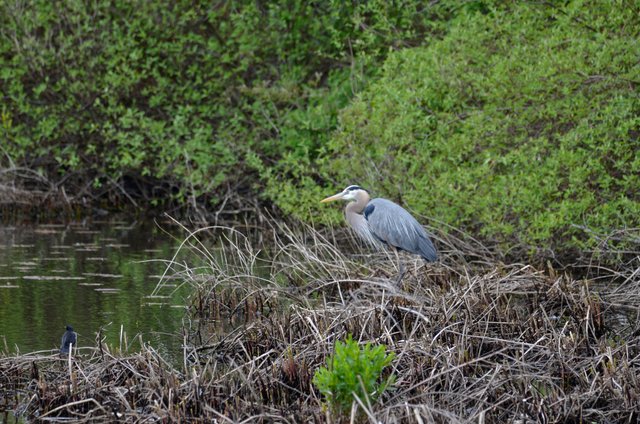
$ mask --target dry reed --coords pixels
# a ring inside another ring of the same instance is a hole
[[[282,422],[321,422],[494,423],[637,422],[640,402],[639,272],[636,268],[614,283],[573,278],[548,266],[543,271],[524,264],[503,264],[503,258],[468,237],[439,236],[442,261],[426,265],[412,257],[403,257],[411,267],[401,286],[394,285],[395,262],[382,252],[373,254],[337,231],[326,232],[331,238],[311,228],[292,229],[280,226],[263,235],[262,244],[253,243],[238,231],[223,228],[205,229],[190,233],[173,259],[167,262],[167,274],[193,286],[182,366],[172,367],[147,345],[134,354],[111,354],[102,346],[81,349],[70,374],[63,361],[42,355],[6,356],[0,359],[0,405],[31,418],[59,421]],[[354,405],[361,413],[343,417],[329,415],[311,381],[314,371],[331,354],[334,342],[349,335],[363,342],[383,343],[397,355],[390,369],[397,377],[394,389],[384,394],[375,405]],[[222,243],[215,248],[201,236],[213,232]],[[160,282],[156,293],[171,289]]]

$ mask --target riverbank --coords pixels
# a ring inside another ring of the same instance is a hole
[[[339,231],[323,233],[310,229],[279,227],[258,243],[231,229],[219,229],[218,239],[226,240],[223,250],[214,252],[204,237],[208,230],[193,233],[182,246],[193,252],[189,261],[171,262],[166,276],[179,276],[192,287],[182,366],[172,367],[148,346],[135,353],[100,345],[82,348],[71,363],[44,355],[3,356],[0,360],[3,409],[19,410],[26,416],[62,420],[119,420],[129,422],[151,419],[175,421],[250,420],[254,422],[350,422],[350,416],[332,416],[311,380],[316,369],[324,364],[336,341],[352,335],[355,340],[383,345],[397,356],[386,372],[396,375],[395,385],[371,406],[357,406],[359,420],[374,419],[381,422],[565,422],[569,421],[632,422],[637,418],[640,341],[636,312],[640,302],[640,287],[635,274],[611,276],[606,280],[579,280],[549,268],[543,270],[521,264],[503,264],[471,239],[439,239],[441,262],[427,265],[407,257],[409,272],[400,286],[394,285],[394,261],[382,254],[371,254]],[[269,248],[268,260],[261,251]]]

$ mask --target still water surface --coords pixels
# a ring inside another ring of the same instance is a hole
[[[169,297],[150,297],[165,268],[163,260],[170,259],[178,242],[151,222],[143,224],[118,222],[79,222],[66,224],[30,225],[0,225],[0,350],[21,353],[58,348],[66,324],[72,325],[77,333],[79,346],[95,346],[96,334],[101,327],[109,345],[118,347],[121,325],[130,341],[139,333],[143,340],[168,357],[175,359],[180,356],[181,337],[179,333],[184,315],[184,299],[188,294],[188,287],[180,289]]]

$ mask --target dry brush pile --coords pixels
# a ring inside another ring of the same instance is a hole
[[[443,258],[439,264],[425,265],[409,257],[403,258],[413,265],[400,287],[394,284],[394,262],[383,254],[370,255],[346,240],[327,239],[313,229],[295,230],[277,228],[259,244],[230,229],[216,231],[223,247],[212,248],[198,239],[209,230],[191,233],[167,268],[168,274],[194,286],[182,365],[173,368],[147,346],[135,354],[113,355],[98,347],[89,349],[71,365],[41,356],[3,357],[0,362],[0,406],[18,408],[28,416],[51,419],[144,421],[162,419],[167,421],[270,422],[485,422],[489,423],[578,422],[636,422],[640,412],[640,328],[638,321],[640,294],[638,271],[630,271],[608,285],[589,280],[577,280],[548,268],[543,272],[527,265],[506,265],[478,244],[449,237],[438,240]],[[340,416],[330,413],[310,379],[331,353],[336,340],[344,340],[350,333],[357,340],[384,345],[397,356],[386,372],[396,374],[395,386],[372,405],[357,404],[358,414]],[[254,246],[262,244],[276,247],[266,256]],[[157,292],[169,289],[160,283]]]

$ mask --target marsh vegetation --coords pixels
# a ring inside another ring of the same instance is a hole
[[[100,331],[94,342],[84,343],[70,362],[44,351],[18,356],[6,348],[0,359],[0,412],[51,421],[107,421],[452,422],[634,422],[638,420],[640,164],[638,153],[640,102],[640,9],[635,1],[506,2],[497,0],[323,2],[271,1],[168,2],[0,1],[0,220],[75,219],[121,213],[167,212],[185,222],[186,234],[150,296],[172,296],[176,284],[189,290],[177,364],[137,338],[106,339]],[[348,184],[358,184],[405,207],[434,233],[442,260],[429,266],[405,257],[409,272],[399,286],[394,261],[363,248],[332,225],[343,221],[338,209],[318,208],[316,202]],[[343,356],[334,348],[350,337],[382,366],[371,387],[390,382],[386,389],[363,390],[351,408],[337,408],[315,375],[319,368]],[[230,221],[251,221],[242,231]]]
[[[410,270],[400,286],[394,284],[394,261],[381,254],[369,254],[342,231],[320,232],[308,227],[287,228],[278,226],[263,232],[259,243],[232,229],[202,229],[191,234],[182,245],[201,253],[191,256],[192,262],[176,261],[167,268],[167,275],[179,275],[194,288],[189,307],[190,325],[185,327],[182,365],[174,368],[148,346],[134,353],[107,346],[98,340],[94,347],[82,347],[69,368],[66,361],[40,354],[0,359],[3,404],[32,417],[45,417],[49,420],[124,420],[168,419],[173,421],[336,422],[565,422],[634,422],[637,418],[640,343],[637,312],[640,301],[640,288],[631,274],[608,275],[604,285],[595,279],[576,279],[552,268],[540,269],[521,264],[506,264],[469,237],[437,234],[443,261],[427,265],[409,258]],[[376,401],[354,401],[352,412],[336,412],[311,382],[316,371],[334,351],[335,342],[349,338],[382,346],[395,357],[382,374],[395,380]],[[226,241],[218,252],[213,253],[210,235]],[[268,261],[262,255],[262,250],[270,250]]]

